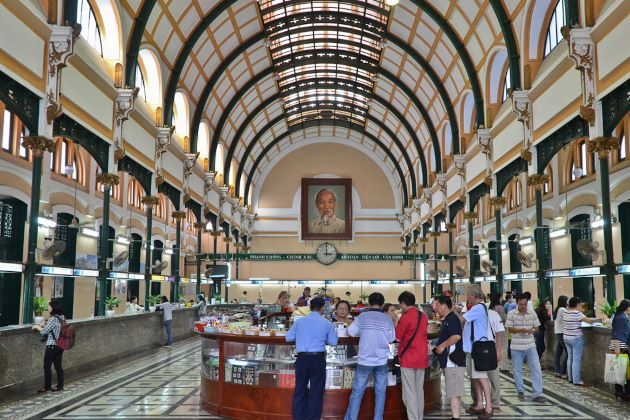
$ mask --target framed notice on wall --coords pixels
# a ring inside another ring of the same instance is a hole
[[[351,178],[302,178],[301,191],[301,236],[303,240],[352,240],[352,189]]]

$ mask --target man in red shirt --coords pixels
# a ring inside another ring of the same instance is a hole
[[[399,295],[398,300],[403,313],[396,327],[396,337],[399,342],[398,349],[401,369],[402,389],[402,396],[407,412],[408,420],[422,420],[424,410],[424,380],[425,368],[429,367],[427,334],[428,324],[427,316],[418,310],[415,304],[415,297],[411,292],[405,291]]]

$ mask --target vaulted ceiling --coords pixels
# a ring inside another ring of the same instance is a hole
[[[120,0],[136,16],[127,48],[127,84],[133,85],[136,58],[141,48],[150,47],[158,54],[165,68],[164,121],[170,121],[176,90],[184,91],[191,102],[190,138],[194,151],[200,122],[205,120],[210,128],[209,162],[213,165],[218,143],[227,149],[225,167],[226,174],[233,158],[237,163],[237,184],[243,172],[251,183],[284,147],[300,139],[322,132],[343,142],[357,141],[369,145],[375,151],[374,158],[382,159],[400,183],[405,197],[415,196],[419,186],[427,184],[428,172],[442,171],[441,130],[448,121],[453,142],[453,153],[458,153],[461,126],[460,103],[470,91],[474,96],[476,126],[484,123],[484,108],[480,71],[493,48],[500,44],[507,49],[511,62],[518,63],[518,54],[508,11],[501,0],[404,0],[392,7],[379,0],[306,1],[300,0],[189,0]],[[521,84],[516,64],[511,74],[513,88]],[[429,168],[430,157],[426,155],[430,143],[435,154],[434,165]],[[504,2],[513,9],[517,1]]]

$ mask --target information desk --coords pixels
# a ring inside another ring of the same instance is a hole
[[[286,342],[284,336],[261,336],[208,333],[202,332],[202,359],[200,405],[206,410],[218,415],[233,419],[291,419],[291,404],[295,380],[295,346]],[[347,408],[356,366],[359,338],[342,337],[337,346],[327,346],[327,369],[323,419],[342,419]],[[425,413],[438,409],[441,404],[440,373],[438,360],[430,353],[429,357],[430,367],[426,370],[424,390],[425,398]],[[388,419],[406,419],[400,380],[390,372],[388,383],[384,417]],[[373,419],[374,395],[371,379],[361,404],[360,419]],[[396,345],[392,343],[390,353],[391,358],[396,354]],[[430,340],[434,343],[436,335],[430,335]]]

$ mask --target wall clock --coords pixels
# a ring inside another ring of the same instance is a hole
[[[317,260],[322,264],[329,265],[336,261],[337,255],[337,251],[335,247],[330,243],[324,242],[317,247],[316,256]]]

